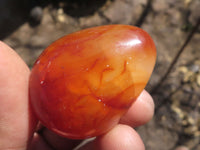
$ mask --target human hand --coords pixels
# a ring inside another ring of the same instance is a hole
[[[12,49],[2,42],[0,42],[0,150],[66,150],[70,150],[77,146],[81,141],[79,140],[72,140],[61,137],[57,135],[45,128],[40,134],[35,131],[38,122],[31,110],[28,99],[28,83],[30,71],[29,69],[22,59]],[[142,125],[146,123],[152,118],[154,110],[154,104],[152,99],[150,95],[145,91],[143,91],[134,104],[130,108],[126,114],[122,117],[120,123],[107,133],[96,138],[96,139],[80,148],[79,150],[133,150],[145,150],[144,145],[140,137],[137,133],[132,127],[136,127]]]

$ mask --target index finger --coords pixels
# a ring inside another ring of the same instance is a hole
[[[154,114],[154,103],[152,98],[148,92],[144,90],[143,91],[137,99],[132,105],[129,109],[127,113],[121,118],[120,123],[129,125],[133,127],[136,127],[144,124],[151,120]]]

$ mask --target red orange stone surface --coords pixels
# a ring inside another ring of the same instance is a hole
[[[46,127],[63,136],[75,139],[81,139],[96,136],[106,132],[117,124],[123,114],[127,111],[130,106],[136,99],[144,88],[150,77],[156,60],[156,49],[153,41],[149,35],[141,29],[136,27],[125,25],[108,25],[83,30],[67,35],[56,41],[46,48],[35,63],[30,76],[30,101],[36,115],[39,119]]]

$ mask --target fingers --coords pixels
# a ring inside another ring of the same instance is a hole
[[[134,150],[138,150],[136,149],[142,150],[143,146],[144,146],[139,136],[133,128],[130,127],[135,127],[146,123],[152,118],[154,111],[154,105],[153,100],[149,94],[145,91],[143,91],[136,101],[131,107],[127,113],[123,116],[120,122],[127,125],[118,125],[105,135],[101,136],[94,141],[86,145],[79,150],[92,150],[90,149],[103,150],[112,149],[121,150],[128,149],[129,146],[132,150],[134,145]],[[59,136],[52,132],[47,129],[44,129],[43,134],[42,132],[43,137],[47,143],[51,143],[49,145],[55,149],[62,150],[67,149],[71,149],[77,146],[81,141],[79,140],[70,140]],[[127,147],[123,147],[127,145]]]
[[[144,90],[137,99],[132,105],[126,114],[121,118],[120,123],[130,125],[132,127],[136,127],[144,124],[151,120],[153,116],[154,112],[154,103],[152,97]]]
[[[94,150],[92,149],[99,150],[138,150],[145,150],[145,148],[143,143],[140,137],[134,129],[126,125],[123,125],[119,124],[109,132],[99,137],[93,141],[87,144],[78,150]]]
[[[33,131],[36,121],[29,107],[28,102],[28,83],[29,73],[30,73],[29,69],[19,56],[9,47],[2,42],[0,42],[0,142],[0,149],[9,149],[18,150],[16,149],[24,150],[26,149],[28,141],[33,133]]]
[[[87,144],[78,150],[89,150],[93,149],[100,150],[111,150],[109,149],[118,150],[125,150],[123,149],[130,150],[144,150],[145,148],[143,143],[140,137],[137,133],[132,127],[136,127],[144,124],[148,122],[153,117],[154,111],[154,103],[152,97],[144,90],[138,98],[133,104],[125,115],[121,118],[120,123],[122,123],[113,128],[113,129],[104,135]],[[121,124],[126,124],[124,125]]]

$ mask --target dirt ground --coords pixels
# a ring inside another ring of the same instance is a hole
[[[46,47],[52,42],[62,36],[81,29],[94,26],[108,24],[127,24],[139,26],[148,32],[155,41],[158,53],[157,62],[153,75],[146,89],[150,92],[157,84],[166,71],[173,59],[184,42],[200,16],[200,0],[103,0],[99,1],[89,0],[65,0],[61,1],[57,0],[50,0],[46,1],[40,0],[17,0],[0,0],[0,39],[15,49],[18,54],[22,57],[27,64],[31,67],[36,59],[43,50]],[[190,150],[200,150],[200,59],[200,27],[184,50],[171,72],[163,84],[152,95],[154,98],[156,106],[155,113],[155,117],[148,124],[137,129],[144,141],[147,150],[173,150],[179,146],[185,146]]]

